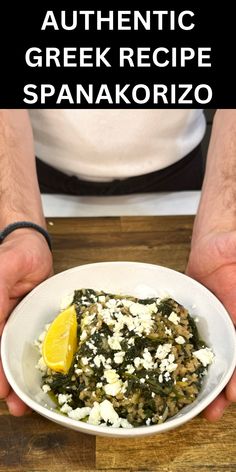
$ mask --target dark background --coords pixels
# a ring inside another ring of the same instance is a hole
[[[136,85],[143,83],[150,86],[154,83],[164,84],[179,83],[197,85],[203,83],[209,84],[213,90],[213,100],[207,104],[207,108],[236,108],[236,99],[234,79],[234,71],[233,20],[234,16],[227,4],[222,7],[201,3],[190,1],[179,1],[176,9],[176,2],[166,0],[157,2],[145,1],[145,7],[136,2],[135,7],[128,2],[111,2],[110,10],[170,10],[181,11],[185,9],[194,11],[196,26],[192,31],[182,31],[178,29],[174,31],[159,31],[155,28],[149,32],[142,29],[138,31],[83,31],[79,29],[72,31],[55,31],[51,29],[41,32],[41,26],[47,10],[55,10],[59,19],[59,12],[64,9],[68,11],[77,10],[102,10],[104,14],[109,10],[102,6],[106,2],[65,2],[61,3],[50,1],[36,5],[32,3],[28,6],[21,4],[6,3],[1,7],[0,26],[0,64],[1,68],[0,101],[0,108],[26,108],[23,99],[23,89],[25,84],[32,83],[38,85],[42,83],[48,83],[54,85],[59,90],[62,83],[68,83],[72,92],[76,83],[86,84],[93,83],[97,91],[102,83],[108,84],[111,92],[115,83]],[[30,68],[25,63],[25,53],[28,48],[34,46],[39,48],[50,47],[80,46],[95,47],[111,47],[116,55],[120,46],[134,47],[149,47],[154,48],[162,46],[178,48],[182,46],[197,47],[212,47],[212,68],[198,68],[196,64],[190,64],[185,68],[158,68],[154,66],[150,68],[129,68],[121,69],[114,64],[112,68],[55,68]],[[26,107],[62,108],[79,107],[78,105],[70,105],[66,100],[60,105],[56,105],[57,94],[44,105],[37,103]],[[133,108],[154,108],[159,106],[151,103],[141,105],[133,104],[110,105],[105,102],[96,107]],[[202,108],[201,104],[195,103],[191,105],[158,105],[162,108]],[[95,108],[96,106],[85,103],[80,107],[85,108]]]

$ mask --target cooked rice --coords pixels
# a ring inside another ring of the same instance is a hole
[[[88,289],[74,291],[73,303],[76,309],[78,324],[78,348],[69,372],[65,375],[48,370],[41,359],[38,366],[44,372],[42,386],[43,391],[50,394],[56,401],[60,412],[72,418],[95,424],[117,427],[132,427],[144,425],[160,424],[176,414],[185,406],[193,402],[199,394],[207,367],[213,360],[213,353],[199,337],[195,323],[188,310],[171,298],[138,299],[133,297],[108,294]],[[44,339],[38,341],[39,348]]]

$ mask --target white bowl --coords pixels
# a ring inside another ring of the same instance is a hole
[[[1,351],[3,366],[8,380],[12,387],[20,398],[35,411],[53,421],[75,430],[86,433],[106,436],[121,437],[132,437],[160,433],[176,427],[188,421],[197,415],[216,398],[228,382],[233,372],[236,362],[236,338],[234,326],[226,310],[217,298],[203,286],[192,279],[176,271],[155,265],[131,262],[103,262],[76,267],[55,275],[38,286],[19,304],[10,317],[4,330],[1,343]],[[59,311],[61,298],[80,288],[90,288],[140,297],[162,296],[167,293],[188,309],[193,317],[198,318],[198,327],[201,337],[214,352],[215,360],[209,369],[202,389],[198,397],[192,404],[185,407],[174,417],[159,425],[145,426],[129,429],[95,426],[61,415],[54,410],[55,406],[41,390],[41,373],[35,368],[39,355],[33,343],[42,331],[45,324],[51,321]]]

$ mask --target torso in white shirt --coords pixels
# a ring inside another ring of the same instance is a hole
[[[161,109],[127,110],[122,109],[116,110],[110,109],[102,110],[66,109],[48,110],[30,110],[30,112],[34,135],[36,156],[45,162],[69,175],[75,175],[85,180],[98,181],[106,181],[125,178],[148,173],[165,168],[183,158],[199,144],[205,132],[205,120],[202,110],[165,110]]]

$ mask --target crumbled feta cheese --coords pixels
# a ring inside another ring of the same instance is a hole
[[[147,348],[145,348],[143,354],[143,358],[137,357],[134,360],[134,364],[137,369],[141,366],[142,366],[147,370],[155,368],[155,364],[154,363],[151,355]]]
[[[140,364],[141,366],[142,360],[140,357],[136,357],[134,360],[134,364],[136,368],[139,368]]]
[[[148,306],[150,311],[152,312],[150,313],[157,313],[158,310],[157,307],[156,303],[151,303],[153,304],[146,305]]]
[[[129,423],[127,419],[121,418],[120,419],[120,426],[123,428],[133,428],[133,425]]]
[[[118,420],[109,426],[108,427],[117,428],[121,428],[119,427],[126,428],[133,428],[133,425],[129,423],[126,419],[118,417]],[[103,423],[100,423],[100,427],[101,426],[107,427],[107,425],[104,421]]]
[[[171,336],[172,334],[172,330],[168,328],[165,326],[165,334],[166,334]]]
[[[122,392],[120,393],[125,393],[127,389],[128,385],[128,381],[126,380],[127,381],[123,382],[123,384],[120,391]]]
[[[96,385],[97,388],[102,388],[103,385],[102,382],[98,382]]]
[[[173,324],[178,325],[179,321],[180,321],[180,317],[174,312],[172,311],[168,318]]]
[[[119,378],[119,376],[115,370],[114,369],[104,370],[104,378],[106,379],[107,383],[107,384],[103,386],[103,388],[106,394],[113,396],[116,396],[121,390],[122,386],[122,382]]]
[[[135,342],[135,338],[133,337],[131,337],[128,341],[128,345],[131,346],[133,346]]]
[[[119,323],[119,329],[121,329],[126,325],[129,331],[134,331],[135,329],[137,320],[127,315],[123,315],[122,318],[120,316]]]
[[[80,375],[83,373],[83,370],[78,368],[79,369],[75,369],[75,374],[79,376]]]
[[[96,355],[94,358],[94,363],[99,369],[101,365],[101,362],[100,355]]]
[[[123,299],[121,301],[124,307],[129,308],[133,303],[131,300]]]
[[[106,422],[113,424],[119,420],[119,416],[115,410],[112,404],[109,400],[104,400],[100,405],[100,410],[101,418]]]
[[[44,393],[46,393],[50,391],[51,389],[52,388],[48,385],[46,384],[42,386],[42,389]]]
[[[86,344],[92,351],[94,355],[95,354],[97,353],[97,347],[91,342],[87,341]]]
[[[151,418],[147,418],[146,423],[147,426],[149,426],[151,422]]]
[[[92,313],[91,315],[87,315],[83,320],[83,326],[90,325],[96,316],[96,313]]]
[[[46,363],[44,361],[43,357],[41,357],[36,365],[36,368],[40,370],[40,371],[45,373],[45,371],[46,373],[48,369]]]
[[[186,382],[188,380],[187,377],[183,377],[182,380],[182,382]]]
[[[124,351],[119,351],[115,353],[114,356],[114,361],[116,364],[120,364],[122,363],[124,359],[125,353]]]
[[[172,363],[175,359],[175,358],[174,354],[169,354],[168,359],[169,363]]]
[[[60,409],[61,412],[67,414],[72,411],[72,407],[70,406],[66,403],[64,403],[62,407]]]
[[[171,350],[172,345],[168,343],[166,343],[162,345],[160,344],[158,347],[155,356],[155,358],[157,358],[161,360],[165,358],[169,353]]]
[[[152,398],[155,398],[155,393],[153,391],[151,394]],[[162,380],[163,382],[163,379]],[[160,383],[161,383],[161,382],[160,381]]]
[[[105,303],[106,298],[104,297],[106,296],[100,295],[98,298],[99,302],[101,303]]]
[[[214,358],[214,355],[211,349],[209,348],[204,348],[197,351],[193,352],[193,354],[202,364],[205,367],[210,364],[211,364]]]
[[[132,364],[128,364],[126,367],[126,372],[129,374],[133,374],[135,370],[134,366]]]
[[[106,303],[106,305],[107,307],[112,309],[116,306],[117,302],[117,300],[115,299],[109,299]]]
[[[145,383],[145,379],[143,378],[141,378],[140,381],[141,384],[144,384]]]
[[[83,341],[86,339],[87,339],[87,334],[86,330],[83,330],[81,336],[80,335],[80,340]]]
[[[175,341],[176,343],[181,345],[185,343],[185,340],[183,336],[179,336],[175,338]]]
[[[116,396],[119,392],[120,394],[122,386],[122,382],[121,380],[117,380],[117,381],[113,383],[109,383],[103,386],[103,388],[106,394],[112,396]]]
[[[120,350],[122,349],[121,346],[120,342],[124,339],[123,338],[122,336],[118,336],[114,335],[114,336],[111,337],[110,335],[108,338],[108,343],[111,349],[114,350]]]
[[[117,372],[113,369],[108,369],[110,370],[105,370],[104,372],[104,376],[107,382],[111,384],[116,382],[119,378],[119,374],[117,374]]]
[[[159,383],[163,383],[163,376],[161,373],[158,378]]]
[[[112,310],[108,309],[109,308],[105,308],[101,310],[101,313],[100,311],[103,321],[109,326],[111,326],[115,324],[115,320],[112,317]]]
[[[152,369],[154,365],[154,363],[151,355],[147,348],[145,348],[143,354],[143,359],[142,363],[144,368],[148,370],[148,369]]]
[[[100,406],[98,402],[94,402],[92,409],[90,409],[90,411],[88,421],[89,424],[98,425],[100,424],[101,418]]]
[[[91,414],[91,410],[92,411],[90,407],[84,407],[80,408],[77,408],[68,412],[68,416],[72,419],[77,420],[85,419],[84,418]]]
[[[170,373],[177,369],[178,364],[174,363],[170,363],[166,368],[166,369],[169,374],[170,371]]]
[[[100,354],[102,355],[96,355],[93,360],[95,365],[96,365],[96,367],[100,368],[101,364],[103,364],[103,367],[106,363],[106,357],[105,359],[104,355]]]
[[[87,357],[83,357],[82,356],[81,361],[84,366],[88,365],[88,358]]]
[[[64,405],[62,404],[69,402],[67,401],[71,401],[72,397],[72,394],[59,394],[58,397],[58,401],[59,405]]]
[[[170,373],[169,372],[165,372],[164,375],[166,381],[169,381],[170,379]]]
[[[169,374],[169,372],[173,372],[177,367],[177,364],[173,362],[175,359],[175,358],[174,354],[169,354],[168,358],[164,358],[161,362],[160,365],[160,369],[161,373],[164,373],[166,370]]]
[[[141,335],[142,333],[149,334],[152,328],[154,321],[151,316],[154,312],[155,314],[157,310],[156,304],[149,305],[145,305],[138,303],[133,303],[129,308],[130,313],[134,316],[135,329],[134,329],[136,333]]]

